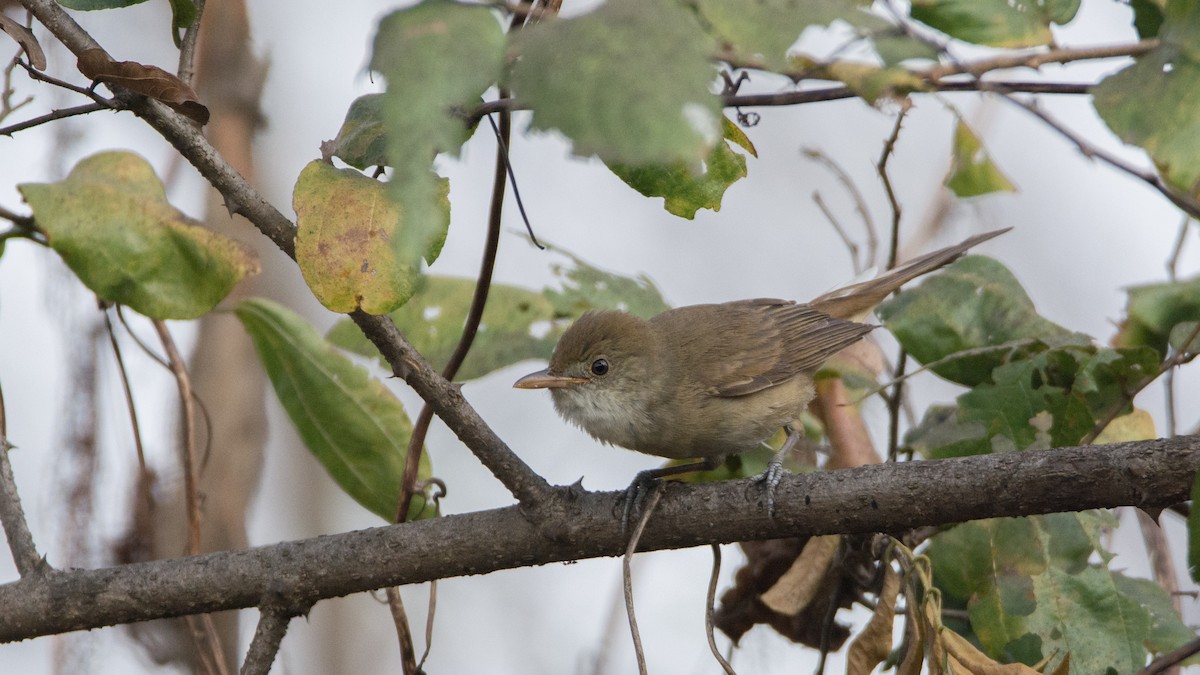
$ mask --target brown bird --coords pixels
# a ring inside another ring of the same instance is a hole
[[[618,310],[585,313],[561,337],[546,369],[521,377],[513,387],[525,389],[550,389],[556,412],[600,441],[670,459],[701,458],[699,462],[640,472],[627,493],[626,518],[640,488],[661,477],[689,471],[716,468],[725,456],[754,448],[784,427],[787,439],[758,480],[765,481],[768,511],[774,511],[774,489],[782,476],[782,460],[801,438],[797,420],[815,394],[812,378],[826,360],[876,328],[859,322],[882,300],[906,282],[952,262],[975,245],[1004,233],[1008,228],[978,235],[953,246],[919,257],[876,278],[829,292],[805,304],[775,299],[758,299],[678,307],[644,320]]]

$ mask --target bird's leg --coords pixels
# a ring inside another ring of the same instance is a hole
[[[784,426],[787,435],[785,441],[779,450],[768,463],[767,468],[760,474],[755,476],[753,480],[764,484],[767,507],[769,517],[773,517],[775,509],[774,492],[784,473],[783,464],[784,460],[802,438],[802,433],[798,431],[792,422]]]
[[[626,490],[622,499],[624,503],[622,518],[622,532],[627,531],[631,515],[636,509],[636,505],[649,492],[649,488],[663,478],[680,474],[700,471],[713,470],[720,466],[725,457],[717,456],[698,461],[680,465],[674,465],[640,471]]]

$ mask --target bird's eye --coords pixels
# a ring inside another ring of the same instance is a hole
[[[600,358],[593,361],[590,367],[591,373],[597,376],[604,376],[609,370],[609,365],[606,359]]]

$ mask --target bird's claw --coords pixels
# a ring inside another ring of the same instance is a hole
[[[618,504],[623,503],[621,526],[623,533],[629,531],[631,516],[639,510],[639,505],[658,485],[662,483],[662,479],[655,475],[653,470],[647,470],[638,473],[619,499]]]
[[[775,489],[781,481],[784,473],[782,462],[772,459],[768,464],[766,469],[761,473],[753,477],[752,482],[763,484],[767,509],[769,517],[773,518],[775,513]]]

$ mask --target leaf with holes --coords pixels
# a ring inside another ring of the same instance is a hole
[[[1093,100],[1096,110],[1112,130],[1124,141],[1145,148],[1166,182],[1193,197],[1200,196],[1200,121],[1195,114],[1200,102],[1200,4],[1189,0],[1171,0],[1167,5],[1159,35],[1159,45],[1136,59],[1134,64],[1103,80],[1094,90]]]
[[[720,139],[719,99],[709,91],[716,73],[709,60],[714,45],[692,12],[671,0],[610,0],[593,12],[579,17],[539,23],[515,35],[513,48],[517,56],[510,82],[517,98],[532,106],[533,128],[559,130],[573,141],[575,155],[597,155],[606,162],[638,165],[683,162],[698,165]]]

